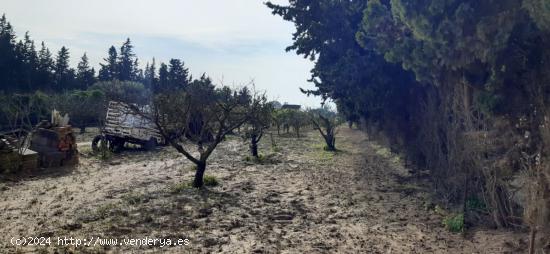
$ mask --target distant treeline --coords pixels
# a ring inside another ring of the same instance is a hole
[[[68,48],[64,46],[54,55],[42,41],[38,46],[31,38],[28,31],[22,39],[18,39],[12,26],[4,14],[0,19],[0,91],[7,93],[21,93],[34,92],[39,90],[48,93],[58,93],[70,90],[86,90],[98,81],[108,81],[115,80],[141,82],[147,90],[170,89],[171,87],[184,86],[190,82],[191,78],[187,69],[182,61],[177,59],[171,59],[168,64],[161,63],[158,70],[154,59],[145,65],[145,69],[140,69],[138,59],[133,51],[133,46],[129,38],[118,49],[112,45],[108,50],[107,56],[101,64],[98,72],[90,65],[88,57],[85,52],[75,70],[69,63],[70,53]]]

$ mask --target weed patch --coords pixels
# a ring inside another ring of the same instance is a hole
[[[143,195],[139,193],[130,193],[128,194],[123,196],[122,199],[122,200],[131,205],[136,205],[141,203],[145,203],[149,200],[143,196],[145,195]]]
[[[464,230],[464,214],[460,213],[458,214],[449,216],[443,220],[443,224],[444,224],[446,229],[450,231],[456,233],[465,231]]]
[[[192,183],[188,182],[183,182],[176,184],[169,187],[171,193],[177,194],[175,193],[180,193],[185,190],[193,188],[192,187]]]
[[[219,182],[216,177],[208,175],[205,175],[203,181],[204,179],[204,184],[205,186],[214,187],[219,185]]]

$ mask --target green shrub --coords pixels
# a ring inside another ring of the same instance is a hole
[[[203,179],[204,183],[205,186],[214,187],[219,185],[218,179],[217,181],[216,177],[208,175],[205,175]]]
[[[445,228],[451,232],[456,232],[454,233],[463,232],[464,230],[464,214],[460,213],[458,214],[449,216],[443,220],[443,224],[445,225]]]
[[[110,160],[113,156],[113,152],[108,148],[107,144],[101,143],[99,145],[99,151],[93,155],[96,157],[96,158],[102,161],[106,161]]]

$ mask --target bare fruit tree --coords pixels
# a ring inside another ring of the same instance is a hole
[[[166,142],[174,148],[181,154],[196,165],[196,171],[193,186],[199,188],[204,185],[203,179],[208,159],[219,144],[224,140],[226,135],[242,125],[250,118],[249,109],[252,102],[257,99],[244,88],[237,91],[233,90],[228,87],[217,88],[213,85],[211,80],[203,75],[200,79],[192,82],[184,88],[161,92],[153,96],[150,106],[146,107],[132,106],[133,110],[149,118],[156,126]]]
[[[336,138],[337,128],[342,122],[336,114],[327,108],[320,108],[322,109],[311,110],[309,113],[312,123],[315,129],[318,130],[324,139],[326,144],[325,150],[330,151],[337,151],[335,144]]]
[[[11,96],[3,95],[0,96],[0,120],[3,124],[2,129],[8,130],[4,138],[9,144],[9,149],[14,148],[15,156],[10,159],[9,165],[4,165],[7,169],[16,170],[22,166],[23,159],[23,155],[28,148],[28,142],[27,135],[31,133],[35,128],[35,124],[41,116],[39,109],[44,106],[42,99],[39,95],[20,95],[16,94]]]
[[[257,159],[259,158],[258,149],[258,144],[262,138],[266,130],[270,127],[272,119],[273,106],[267,102],[267,98],[263,95],[261,96],[254,96],[254,100],[250,103],[249,118],[246,128],[244,137],[250,141],[250,147],[251,155]]]

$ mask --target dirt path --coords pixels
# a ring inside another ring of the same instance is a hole
[[[342,129],[338,139],[341,151],[335,155],[322,150],[322,143],[317,134],[312,132],[299,139],[287,137],[276,138],[277,148],[272,148],[268,137],[263,140],[259,150],[268,155],[263,163],[247,162],[246,157],[247,151],[241,140],[233,138],[221,145],[212,158],[207,173],[220,181],[219,186],[200,191],[187,187],[186,183],[191,180],[193,173],[190,164],[168,148],[155,152],[127,152],[105,164],[94,158],[82,158],[80,166],[75,169],[48,171],[38,176],[0,185],[0,253],[70,251],[94,253],[145,252],[199,253],[216,252],[241,253],[516,253],[523,240],[520,236],[498,231],[475,231],[465,237],[447,232],[442,225],[443,215],[429,207],[429,192],[422,187],[401,181],[409,176],[406,170],[382,148],[367,140],[361,131]],[[13,236],[71,237],[85,239],[136,238],[189,239],[189,246],[152,247],[148,246],[93,246],[87,247],[59,246],[52,242],[51,246],[16,248],[8,243]]]

